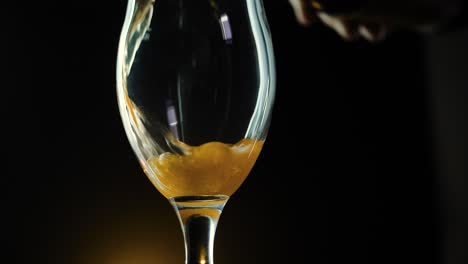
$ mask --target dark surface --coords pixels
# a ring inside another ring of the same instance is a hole
[[[305,29],[298,27],[286,1],[265,1],[276,52],[278,77],[277,96],[271,130],[263,151],[249,178],[229,202],[224,211],[217,234],[215,257],[217,263],[344,263],[442,263],[444,225],[441,213],[446,205],[441,203],[436,171],[438,153],[434,145],[432,111],[421,38],[411,33],[397,33],[381,44],[345,43],[330,30],[321,26]],[[7,29],[8,43],[7,62],[14,74],[7,73],[6,120],[3,127],[6,131],[7,159],[5,229],[7,236],[7,251],[15,256],[13,263],[113,263],[184,263],[182,236],[176,216],[170,205],[147,180],[133,155],[122,128],[115,93],[115,62],[117,45],[126,5],[125,1],[103,2],[62,2],[58,4],[49,3],[13,9],[10,15],[12,26]]]

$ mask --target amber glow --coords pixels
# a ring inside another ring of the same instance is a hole
[[[243,139],[235,144],[228,144],[217,142],[211,142],[195,147],[184,145],[185,155],[178,155],[170,153],[165,153],[157,157],[153,157],[148,160],[148,166],[152,169],[146,171],[149,177],[158,190],[167,198],[186,196],[215,195],[225,195],[230,196],[237,190],[250,172],[256,161],[263,145],[262,141],[250,139]]]
[[[311,3],[311,6],[315,9],[320,10],[322,9],[322,5],[318,2],[315,0],[311,0],[310,5]]]
[[[183,236],[180,231],[180,227],[172,208],[164,199],[148,202],[140,198],[127,204],[119,202],[111,209],[98,206],[89,212],[90,216],[81,220],[77,226],[78,235],[73,237],[73,248],[66,245],[58,245],[51,249],[50,256],[61,255],[61,246],[65,247],[66,257],[55,263],[80,264],[177,264],[184,263],[184,257]],[[92,219],[92,222],[82,221],[85,219]]]

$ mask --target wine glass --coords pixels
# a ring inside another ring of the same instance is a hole
[[[228,199],[240,186],[252,169],[265,141],[270,123],[275,91],[275,74],[274,57],[270,35],[262,0],[129,0],[125,20],[120,39],[117,60],[117,86],[118,104],[126,134],[144,172],[159,192],[170,201],[178,215],[183,231],[187,264],[213,264],[213,249],[215,230],[221,213]]]

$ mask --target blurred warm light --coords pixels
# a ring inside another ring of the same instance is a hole
[[[114,223],[104,222],[91,226],[80,239],[80,242],[77,251],[78,255],[77,259],[79,264],[156,264],[160,263],[169,264],[177,264],[184,263],[185,258],[184,253],[183,236],[175,215],[168,219],[152,217],[149,211],[146,216],[144,215],[129,214],[122,218],[114,218]]]
[[[175,250],[171,250],[168,246],[163,245],[149,241],[129,241],[122,245],[117,245],[113,242],[99,245],[95,245],[84,252],[84,256],[79,263],[86,264],[156,264],[161,263],[170,264],[183,263],[184,256],[179,255],[181,252],[172,246]],[[125,240],[121,238],[120,240]]]
[[[114,250],[110,248],[103,250],[103,259],[100,259],[94,263],[96,264],[145,264],[168,263],[177,263],[175,257],[171,254],[172,250],[163,250],[157,245],[144,245],[136,243],[126,245],[126,248],[119,250]]]

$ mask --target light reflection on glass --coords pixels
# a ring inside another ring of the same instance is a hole
[[[232,33],[231,26],[229,20],[229,18],[227,14],[222,14],[220,18],[220,22],[223,35],[223,39],[228,43],[231,43],[232,41]]]
[[[174,137],[178,140],[180,140],[179,134],[177,128],[179,123],[177,117],[176,109],[172,102],[171,101],[167,101],[166,106],[166,110],[168,126]]]

